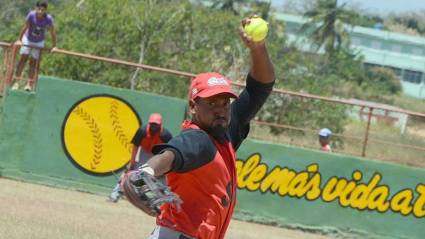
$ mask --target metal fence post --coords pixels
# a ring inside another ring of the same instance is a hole
[[[6,78],[7,70],[9,66],[9,62],[10,50],[8,47],[2,47],[3,51],[4,51],[3,58],[3,65],[1,69],[0,70],[0,95],[1,97],[4,93]]]
[[[372,113],[374,109],[373,107],[369,107],[369,109],[367,125],[364,137],[363,143],[362,154],[361,156],[364,157],[366,156],[366,147],[367,149],[368,136],[370,128],[371,121],[372,115]]]
[[[10,55],[9,58],[6,76],[5,81],[5,85],[4,83],[5,88],[8,88],[11,84],[13,80],[14,71],[15,67],[16,56],[19,48],[21,47],[19,46],[14,44],[13,46],[12,44],[12,50]]]

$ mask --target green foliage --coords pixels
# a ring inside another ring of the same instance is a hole
[[[179,33],[180,29],[174,26],[178,25],[181,29],[185,24],[180,20],[184,15],[184,4],[169,5],[167,1],[142,1],[94,0],[85,2],[78,6],[70,2],[58,14],[56,22],[61,28],[59,32],[61,48],[70,49],[80,52],[154,65],[161,65],[161,53],[166,50],[167,38],[174,33]],[[104,82],[116,87],[130,87],[130,79],[134,70],[118,67],[111,67],[111,64],[97,63],[82,59],[58,56],[52,56],[45,63],[49,71],[45,74],[52,74],[60,72],[61,77],[76,79],[92,82]]]
[[[349,44],[349,36],[344,24],[350,24],[354,13],[345,9],[345,3],[339,6],[337,0],[316,0],[312,8],[303,15],[310,20],[302,26],[302,30],[309,34],[318,51],[324,45],[325,52],[331,55],[331,56],[342,48],[346,48]]]
[[[372,14],[362,14],[362,12],[357,12],[353,10],[350,10],[354,13],[352,15],[353,17],[351,23],[352,25],[365,27],[372,28],[373,28],[378,25],[379,26],[383,26],[384,20],[381,16]]]
[[[298,51],[296,47],[288,43],[285,31],[285,23],[276,20],[270,12],[270,2],[258,1],[215,1],[220,3],[230,2],[240,16],[235,15],[232,11],[211,10],[210,6],[197,5],[188,0],[175,0],[172,4],[165,0],[132,0],[126,1],[114,0],[50,1],[49,11],[54,17],[58,35],[58,47],[69,50],[194,73],[210,71],[220,72],[237,81],[243,81],[249,69],[249,55],[238,35],[238,29],[241,19],[254,13],[259,14],[269,22],[270,28],[267,44],[277,75],[276,87],[326,96],[354,97],[362,99],[387,100],[388,95],[397,93],[400,88],[396,79],[387,72],[381,70],[366,72],[362,66],[362,59],[348,50],[344,44],[346,36],[341,27],[342,22],[349,22],[348,17],[354,15],[345,11],[344,6],[336,5],[336,1],[318,0],[319,7],[311,10],[308,14],[312,19],[310,27],[319,25],[323,19],[325,24],[317,29],[312,36],[319,44],[324,43],[329,54],[314,54]],[[185,98],[187,94],[189,79],[172,75],[121,66],[58,54],[50,54],[43,57],[41,73],[71,79],[145,91]],[[259,115],[259,119],[270,122],[306,128],[331,127],[335,133],[341,133],[346,122],[345,107],[318,101],[273,94]],[[0,26],[0,35],[4,41],[15,41],[28,10],[32,6],[26,1],[12,1],[0,7],[5,24]],[[274,127],[271,132],[277,134],[284,132]],[[239,6],[243,5],[251,7],[249,12]]]
[[[397,14],[393,14],[389,16],[386,25],[400,24],[406,28],[416,32],[421,35],[425,35],[425,18],[424,16],[425,10],[421,10],[421,11],[405,13]]]
[[[391,104],[393,103],[392,97],[389,96],[395,96],[401,92],[401,84],[399,78],[394,74],[392,70],[386,68],[380,67],[375,67],[368,69],[366,69],[365,80],[361,82],[361,84],[356,87],[357,89],[353,91],[353,97],[366,100]]]
[[[386,94],[390,93],[393,94],[397,94],[402,91],[401,90],[401,84],[399,78],[395,75],[393,71],[389,69],[381,67],[374,67],[367,71],[367,75],[369,80],[367,83],[369,88],[373,88],[373,91],[377,92],[375,93]]]
[[[25,22],[25,17],[28,12],[32,9],[34,4],[30,1],[21,0],[13,1],[8,1],[2,0],[0,6],[0,39],[2,41],[13,42],[17,40],[19,32]]]
[[[347,117],[344,105],[336,105],[332,103],[328,103],[323,101],[288,96],[276,94],[272,94],[267,103],[258,115],[258,119],[264,121],[301,128],[320,129],[318,128],[327,127],[332,128],[333,132],[338,133],[342,132],[347,119]],[[283,128],[271,127],[269,131],[273,134],[278,135],[285,131]],[[287,133],[297,134],[299,132],[287,131]]]
[[[242,3],[245,1],[243,0],[212,0],[211,10],[212,9],[216,9],[226,11],[228,11],[236,15],[239,15],[238,7],[237,5]]]
[[[396,95],[392,97],[394,105],[395,105],[402,108],[412,110],[410,111],[425,113],[425,100],[423,99],[419,99],[411,97],[400,95]],[[410,123],[410,118],[409,121]]]

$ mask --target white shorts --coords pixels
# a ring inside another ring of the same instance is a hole
[[[29,55],[34,59],[39,59],[40,49],[32,48],[26,46],[22,46],[20,49],[20,54],[23,55]],[[45,43],[44,41],[38,42],[32,42],[28,40],[28,38],[24,34],[22,41],[23,45],[34,46],[34,47],[43,48]]]

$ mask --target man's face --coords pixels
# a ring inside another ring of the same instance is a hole
[[[47,11],[48,10],[44,7],[39,7],[38,5],[35,9],[37,17],[40,18],[44,17],[44,16]]]
[[[150,131],[153,135],[157,134],[160,130],[161,126],[159,124],[155,123],[150,123]]]
[[[198,98],[194,100],[190,101],[190,111],[194,118],[194,120],[201,128],[206,130],[213,134],[216,133],[220,134],[226,130],[229,124],[230,120],[230,96],[227,94],[219,94],[206,98]]]

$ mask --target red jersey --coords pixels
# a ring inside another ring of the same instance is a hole
[[[160,132],[154,135],[152,135],[149,123],[141,128],[138,129],[138,130],[133,137],[132,142],[133,145],[138,146],[140,145],[144,151],[150,154],[151,154],[152,150],[152,147],[157,144],[167,143],[172,137],[171,133],[165,128],[161,126]]]
[[[228,129],[223,135],[213,136],[193,123],[186,122],[181,133],[177,136],[171,139],[169,143],[154,146],[152,152],[158,154],[166,150],[173,152],[175,156],[171,170],[166,176],[168,184],[173,192],[179,195],[183,202],[180,211],[172,204],[164,204],[161,208],[161,213],[157,218],[157,224],[199,239],[223,239],[233,214],[236,201],[236,185],[235,152],[246,137],[249,131],[249,123],[264,103],[272,89],[274,83],[263,84],[254,80],[248,74],[247,85],[238,98],[233,101],[231,107],[231,119]]]
[[[161,214],[157,219],[157,224],[163,226],[179,231],[196,238],[205,239],[214,239],[223,238],[229,224],[235,206],[236,182],[235,155],[235,151],[230,141],[226,141],[222,143],[217,142],[213,137],[211,139],[216,149],[215,154],[211,161],[199,168],[183,173],[170,172],[167,176],[167,181],[172,191],[178,194],[183,202],[181,211],[177,210],[172,204],[165,204],[161,209]],[[191,124],[187,126],[187,128],[200,130],[198,126]],[[200,190],[193,190],[195,188]]]

